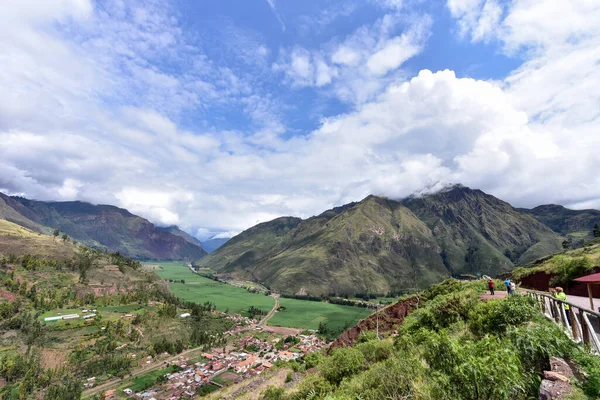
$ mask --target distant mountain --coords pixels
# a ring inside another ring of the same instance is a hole
[[[80,201],[64,202],[47,202],[30,200],[20,197],[12,197],[0,193],[0,218],[17,224],[37,232],[49,234],[56,228],[89,247],[118,251],[127,256],[138,259],[186,260],[195,260],[203,257],[206,253],[199,243],[193,243],[193,238],[175,227],[163,228],[157,227],[145,219],[135,215],[124,209],[107,205],[94,205]]]
[[[338,207],[306,220],[290,217],[284,217],[260,224],[243,232],[197,263],[201,266],[208,266],[220,273],[229,273],[245,279],[255,280],[282,291],[318,294],[331,292],[348,294],[361,293],[383,293],[425,287],[448,276],[477,273],[495,275],[512,269],[516,265],[560,250],[561,236],[531,216],[490,195],[458,185],[438,193],[396,201],[370,195],[361,202]]]
[[[231,239],[229,238],[211,238],[206,240],[202,241],[202,245],[203,249],[209,253],[210,253],[217,249],[223,245],[228,241]]]
[[[591,239],[593,226],[597,223],[600,225],[600,211],[591,209],[581,210],[572,210],[559,205],[543,205],[530,209],[519,209],[520,211],[530,215],[551,228],[555,232],[575,238],[586,239]]]

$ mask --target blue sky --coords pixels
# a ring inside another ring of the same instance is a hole
[[[440,1],[410,0],[239,0],[201,1],[179,0],[6,0],[0,6],[0,191],[45,200],[78,200],[119,205],[162,225],[177,224],[201,238],[238,231],[282,215],[310,216],[332,207],[374,194],[398,198],[459,183],[484,190],[520,207],[557,202],[574,208],[600,207],[600,179],[595,170],[600,141],[597,129],[600,113],[600,5],[586,0],[454,0]]]

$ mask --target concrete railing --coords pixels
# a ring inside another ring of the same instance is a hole
[[[524,289],[519,289],[521,292],[534,298],[544,315],[566,330],[571,338],[576,342],[583,343],[590,346],[591,349],[600,355],[600,340],[591,321],[594,321],[596,325],[600,324],[600,313],[587,309],[569,302],[560,300],[546,293]],[[565,310],[565,305],[569,306],[569,310]],[[572,323],[568,324],[569,316]]]

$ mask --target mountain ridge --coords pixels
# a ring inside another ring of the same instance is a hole
[[[334,208],[304,220],[293,217],[283,217],[253,226],[195,264],[212,268],[218,272],[260,282],[270,287],[288,292],[318,294],[333,292],[345,294],[401,292],[435,283],[446,277],[464,274],[498,274],[509,271],[515,266],[561,250],[562,236],[534,217],[478,189],[472,189],[458,185],[435,193],[409,197],[399,200],[370,195],[361,201]]]
[[[201,258],[206,254],[199,243],[194,243],[192,237],[176,227],[161,228],[156,226],[149,221],[133,214],[125,209],[109,205],[95,205],[81,201],[59,202],[44,202],[16,196],[10,196],[0,193],[0,218],[17,224],[36,232],[48,234],[57,229],[90,248],[115,250],[129,257],[140,259],[160,259],[167,260],[182,259],[193,260]]]

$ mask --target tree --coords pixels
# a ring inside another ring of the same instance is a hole
[[[68,235],[67,234],[63,234],[62,237],[63,242],[66,243],[68,239]]]
[[[564,240],[562,243],[562,248],[565,250],[569,249],[571,245],[571,244],[568,240]]]
[[[600,227],[597,222],[596,224],[595,222],[592,233],[595,238],[599,238],[600,236]]]
[[[54,239],[55,239],[59,236],[60,232],[59,229],[55,229],[53,232]]]

